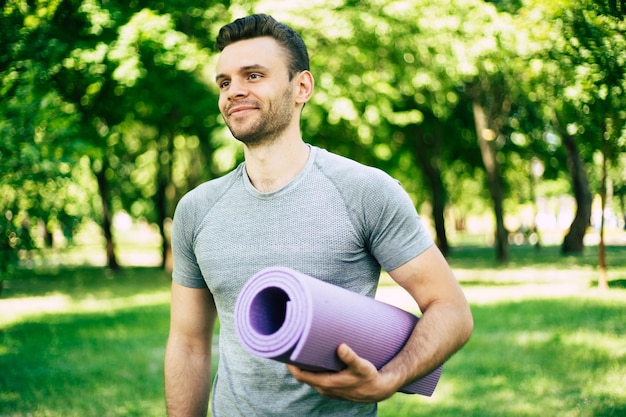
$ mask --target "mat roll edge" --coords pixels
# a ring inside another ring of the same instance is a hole
[[[286,267],[269,267],[255,274],[244,286],[236,301],[235,310],[235,325],[240,341],[249,352],[257,356],[295,365],[313,371],[337,371],[346,367],[335,354],[339,343],[346,343],[360,356],[370,361],[379,369],[392,359],[403,348],[419,318],[413,314],[388,304],[320,280]],[[437,386],[442,370],[441,365],[431,373],[398,390],[405,393],[431,396]]]

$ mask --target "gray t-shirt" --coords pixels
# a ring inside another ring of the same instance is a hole
[[[285,266],[364,295],[374,296],[381,269],[390,270],[397,268],[421,253],[433,244],[431,237],[426,233],[410,199],[398,182],[380,170],[363,165],[312,146],[310,156],[304,169],[285,187],[270,193],[261,193],[253,187],[246,173],[244,163],[225,176],[205,183],[186,194],[177,206],[173,227],[174,280],[185,286],[195,288],[209,288],[215,299],[220,321],[218,372],[213,385],[211,405],[213,417],[292,416],[376,416],[377,404],[363,404],[324,398],[308,385],[297,382],[286,369],[285,365],[270,359],[257,358],[244,349],[237,336],[234,324],[234,308],[236,299],[246,280],[265,267]]]

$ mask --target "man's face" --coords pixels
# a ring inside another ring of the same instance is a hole
[[[275,40],[269,37],[261,37],[232,43],[223,50],[218,62],[216,79],[220,92],[218,104],[222,115],[233,136],[245,144],[252,145],[270,142],[279,137],[287,128],[299,110],[294,99],[294,88],[289,79],[286,53]]]

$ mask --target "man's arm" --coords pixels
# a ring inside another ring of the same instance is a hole
[[[346,344],[341,344],[337,350],[338,357],[348,366],[344,370],[334,373],[316,373],[304,371],[288,364],[289,369],[297,380],[310,384],[323,395],[334,398],[339,398],[361,402],[371,402],[380,401],[389,397],[402,387],[429,373],[446,360],[466,343],[473,331],[473,319],[466,299],[449,266],[437,247],[433,245],[423,253],[405,264],[389,272],[390,276],[415,299],[423,314],[405,346],[393,359],[378,371],[369,361],[359,357]]]
[[[170,331],[166,349],[164,366],[166,407],[169,417],[206,417],[211,383],[211,348],[213,331],[217,314],[213,297],[209,290],[188,288],[173,281],[171,293],[171,308]]]

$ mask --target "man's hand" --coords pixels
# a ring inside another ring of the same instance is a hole
[[[322,395],[330,398],[348,400],[356,402],[378,402],[390,397],[396,391],[391,383],[385,378],[385,374],[378,371],[372,363],[360,357],[346,344],[341,344],[337,349],[337,356],[348,366],[339,372],[312,372],[303,370],[293,365],[287,365],[288,369],[297,380],[313,387]]]

